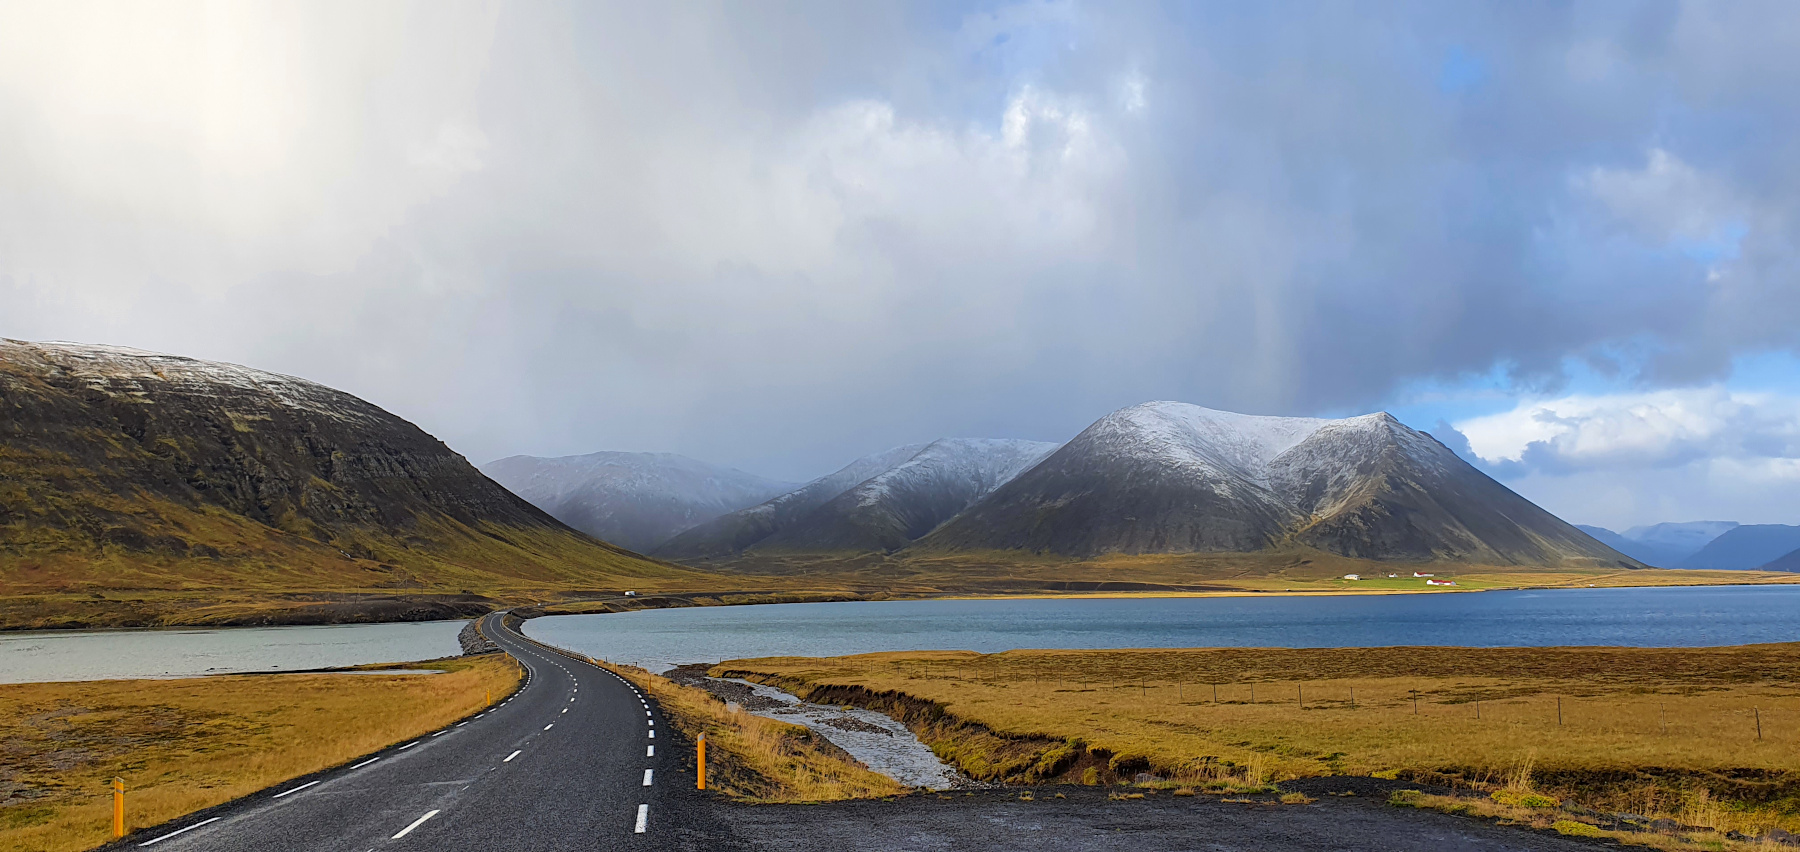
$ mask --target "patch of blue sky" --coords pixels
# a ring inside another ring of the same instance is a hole
[[[1488,65],[1482,58],[1461,45],[1454,45],[1447,49],[1438,67],[1437,84],[1439,90],[1446,94],[1462,94],[1480,87],[1488,77]]]
[[[1722,225],[1711,235],[1702,239],[1685,238],[1674,240],[1673,247],[1681,254],[1700,263],[1710,265],[1723,260],[1732,260],[1738,257],[1740,244],[1748,232],[1748,227],[1741,223],[1733,222]]]

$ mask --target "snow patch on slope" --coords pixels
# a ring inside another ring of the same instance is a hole
[[[949,480],[973,484],[976,499],[990,493],[1040,461],[1059,448],[1059,444],[1013,439],[940,439],[929,444],[906,461],[871,478],[851,490],[857,505],[866,507],[878,504],[895,492],[930,487],[932,482]]]
[[[379,409],[355,397],[308,380],[221,362],[213,362],[119,346],[76,343],[57,341],[43,343],[5,339],[4,343],[24,348],[100,393],[149,396],[144,386],[155,383],[171,386],[191,396],[214,397],[219,386],[258,393],[275,400],[285,407],[348,422],[374,420]]]

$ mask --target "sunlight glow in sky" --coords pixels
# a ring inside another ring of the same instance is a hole
[[[1115,407],[1161,398],[1261,414],[1345,415],[1388,408],[1567,520],[1613,526],[1700,519],[1800,523],[1800,177],[1790,150],[1800,126],[1800,5],[1782,2],[1579,4],[1105,4],[1024,3],[10,3],[0,7],[0,336],[133,345],[297,374],[354,392],[417,422],[474,460],[614,449],[671,451],[788,479],[808,479],[868,451],[947,435],[1064,440]]]

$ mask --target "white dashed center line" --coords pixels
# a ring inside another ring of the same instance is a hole
[[[652,786],[653,770],[651,769],[645,769],[644,773],[642,786],[648,787]]]
[[[647,829],[647,824],[648,804],[639,804],[634,832],[637,833],[645,833]]]
[[[552,723],[545,726],[544,730],[547,731],[554,727],[554,723]]]
[[[434,809],[426,813],[409,825],[393,835],[391,839],[398,839],[402,838],[439,813],[439,810]]]
[[[654,745],[648,745],[646,757],[654,757],[655,753],[654,749]]]
[[[516,750],[503,759],[503,763],[512,761],[515,758],[523,751],[521,750]]]

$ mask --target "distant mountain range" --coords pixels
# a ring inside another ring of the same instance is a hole
[[[309,381],[232,365],[116,347],[0,340],[0,589],[0,626],[444,618],[485,611],[496,596],[524,600],[543,590],[613,588],[697,575],[693,571],[647,560],[571,529],[487,478],[456,453],[418,427],[357,397]]]
[[[1761,525],[1744,525],[1729,521],[1703,521],[1699,522],[1667,523],[1636,527],[1619,534],[1602,527],[1584,526],[1580,528],[1622,553],[1655,567],[1701,570],[1751,570],[1800,571],[1800,526],[1771,524]]]
[[[1063,446],[1025,441],[950,439],[878,453],[769,502],[730,513],[680,534],[653,552],[669,559],[730,561],[737,557],[794,553],[897,552],[913,554],[1009,551],[1076,557],[1116,554],[1251,553],[1301,548],[1362,559],[1459,562],[1503,566],[1607,565],[1633,567],[1637,564],[1488,478],[1432,438],[1382,414],[1339,420],[1241,415],[1172,402],[1154,402],[1114,411]]]
[[[1056,444],[1007,439],[943,439],[924,445],[909,445],[860,459],[845,468],[759,506],[740,511],[676,538],[656,552],[669,558],[716,557],[753,550],[764,553],[783,552],[860,551],[887,552],[899,550],[961,512],[1056,449]]]
[[[1700,550],[1680,563],[1679,567],[1703,570],[1741,570],[1763,568],[1800,548],[1800,526],[1767,524],[1737,526],[1710,541]]]
[[[586,455],[552,458],[515,456],[488,463],[480,468],[489,477],[575,529],[635,551],[647,552],[684,531],[725,514],[791,491],[796,483],[778,481],[669,453],[598,452]]]

